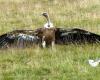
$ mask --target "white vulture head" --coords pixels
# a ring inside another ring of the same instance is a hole
[[[44,24],[44,28],[50,28],[54,27],[53,24],[54,23],[51,23],[49,16],[47,12],[45,12],[41,14],[46,18],[47,22],[48,23]]]

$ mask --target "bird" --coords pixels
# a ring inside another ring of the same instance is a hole
[[[42,15],[46,18],[47,22],[48,23],[44,24],[44,28],[50,28],[54,27],[53,23],[51,22],[49,16],[47,12],[43,12]]]
[[[90,66],[95,67],[97,67],[99,65],[100,61],[100,59],[95,60],[89,59],[88,61]]]
[[[35,44],[36,45],[38,45],[44,48],[48,47],[49,46],[55,47],[53,46],[56,44],[61,45],[76,44],[86,44],[90,43],[88,44],[100,43],[100,35],[83,29],[77,28],[66,29],[68,28],[55,27],[53,24],[54,23],[51,23],[49,16],[47,12],[43,12],[42,15],[43,16],[46,18],[47,22],[43,27],[34,29],[35,30],[14,30],[10,32],[6,32],[6,33],[0,35],[0,48],[7,48],[14,47],[14,46],[19,48],[22,47],[22,48],[25,47],[31,46]]]

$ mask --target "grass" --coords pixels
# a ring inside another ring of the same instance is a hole
[[[0,50],[0,80],[99,80],[100,76],[99,77],[100,71],[100,66],[93,68],[88,64],[88,59],[93,59],[100,58],[100,45],[97,45],[93,44],[95,45],[70,45],[62,46],[56,45],[55,51],[50,48],[44,49],[34,47],[30,48],[22,49],[14,49]],[[0,0],[0,34],[17,29],[33,29],[37,28],[42,27],[45,22],[45,20],[41,15],[42,12],[47,12],[49,13],[53,23],[54,23],[56,27],[75,28],[80,28],[94,32],[100,34],[100,27],[99,29],[100,23],[100,1],[98,0],[48,0],[43,0],[39,1],[35,0]]]
[[[92,45],[76,45],[78,46],[73,45],[67,46],[56,46],[56,50],[47,49],[43,49],[39,48],[31,50],[32,49],[16,50],[10,49],[6,51],[2,51],[2,54],[0,54],[0,70],[1,80],[98,80],[100,78],[99,75],[100,71],[100,67],[92,68],[88,63],[88,59],[93,58],[91,59],[99,58],[100,56],[99,52],[100,46],[95,47],[95,45],[91,46]]]

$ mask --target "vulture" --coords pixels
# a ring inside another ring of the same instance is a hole
[[[15,30],[1,35],[0,38],[0,48],[7,48],[14,47],[21,48],[28,47],[34,45],[39,45],[37,44],[41,45],[42,43],[42,38],[44,34],[43,35],[44,28],[38,28],[34,30]],[[55,28],[55,44],[61,45],[76,44],[82,44],[80,43],[85,44],[89,44],[87,43],[91,44],[96,43],[100,43],[100,35],[94,33],[81,29],[75,28],[71,29],[59,28]],[[52,30],[51,31],[52,33]]]
[[[51,23],[48,13],[44,12],[42,15],[46,18],[47,22],[48,23],[44,24],[44,27],[35,29],[36,30],[15,30],[1,35],[0,38],[0,48],[6,48],[15,47],[19,48],[30,47],[34,45],[38,45],[44,48],[50,46],[50,44],[53,48],[54,44],[62,45],[75,44],[80,44],[84,43],[82,44],[89,43],[91,44],[96,43],[100,43],[100,35],[94,33],[81,29],[76,28],[70,29],[61,28],[57,28],[53,26],[53,23]]]

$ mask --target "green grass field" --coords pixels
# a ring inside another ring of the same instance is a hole
[[[100,58],[100,45],[90,45],[86,44],[88,45],[71,45],[61,46],[57,45],[55,46],[55,50],[50,49],[52,48],[42,49],[38,47],[35,47],[23,49],[14,49],[0,50],[0,80],[100,80],[100,64],[99,66],[95,68],[91,67],[88,63],[88,59],[93,59]],[[41,27],[42,27],[45,22],[45,20],[41,15],[42,12],[48,12],[52,21],[56,27],[75,28],[79,28],[83,29],[100,34],[100,0],[0,0],[0,34],[11,31],[17,29],[35,29]]]

